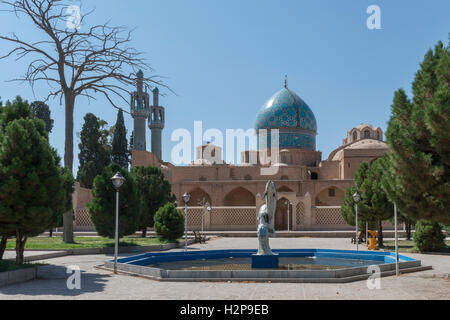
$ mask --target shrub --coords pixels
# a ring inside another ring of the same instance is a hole
[[[175,205],[169,202],[159,209],[156,213],[154,219],[154,226],[157,236],[161,239],[172,241],[176,241],[178,239],[183,235],[184,229],[184,216],[176,209]]]
[[[438,251],[445,247],[445,237],[442,231],[441,225],[439,223],[425,220],[421,220],[416,223],[415,232],[413,238],[417,249],[422,252],[427,252]]]

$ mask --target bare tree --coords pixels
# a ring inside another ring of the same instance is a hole
[[[5,35],[0,35],[0,39],[13,43],[13,48],[0,59],[4,59],[14,55],[17,61],[29,56],[31,60],[26,72],[23,76],[11,81],[28,81],[33,90],[36,83],[42,81],[46,82],[51,89],[45,101],[51,98],[56,98],[65,104],[65,139],[64,162],[65,167],[72,171],[73,167],[74,147],[73,143],[74,125],[74,109],[76,99],[81,96],[96,100],[96,94],[101,94],[116,108],[120,108],[115,99],[129,103],[129,89],[136,81],[135,72],[139,69],[151,69],[144,59],[142,54],[131,46],[131,31],[122,26],[110,26],[109,22],[89,27],[85,23],[86,19],[94,10],[82,15],[81,8],[65,0],[0,0],[3,7],[1,11],[13,13],[19,18],[24,17],[32,22],[39,30],[43,31],[44,38],[39,41],[29,41],[13,33]],[[72,212],[64,216],[64,241],[73,243],[73,223]],[[147,83],[165,86],[157,81],[156,76],[145,79]]]

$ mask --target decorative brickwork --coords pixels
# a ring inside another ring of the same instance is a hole
[[[342,217],[341,212],[341,208],[339,207],[316,207],[315,209],[316,217],[316,221],[315,221],[317,225],[346,225],[346,223]]]
[[[300,225],[305,224],[305,206],[303,202],[298,202],[296,208],[296,218],[295,216],[296,225]]]
[[[202,207],[188,207],[187,213],[188,227],[200,227],[202,223],[202,216],[204,212],[204,208]],[[185,208],[183,207],[179,207],[177,208],[183,215],[184,216],[185,214]]]
[[[92,221],[87,209],[85,208],[83,209],[76,209],[75,211],[74,230],[77,231],[91,231],[95,230],[95,227]]]
[[[257,215],[255,207],[213,207],[211,211],[211,215],[210,219],[211,223],[211,226],[218,225],[241,226],[257,226]]]

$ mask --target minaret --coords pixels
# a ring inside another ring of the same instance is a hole
[[[148,125],[151,131],[151,152],[155,155],[161,160],[162,158],[162,138],[161,136],[165,121],[165,111],[163,106],[159,106],[159,91],[157,87],[153,91],[153,105],[151,106],[149,118]]]
[[[137,90],[131,94],[131,114],[134,120],[134,125],[133,148],[136,150],[146,150],[146,120],[149,116],[150,112],[149,99],[149,94],[143,91],[143,73],[140,69],[137,74]]]

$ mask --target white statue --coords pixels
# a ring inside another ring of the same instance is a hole
[[[267,182],[263,198],[266,202],[260,209],[258,215],[258,227],[257,231],[259,243],[259,247],[257,255],[273,255],[269,245],[269,235],[275,236],[275,229],[273,225],[274,216],[276,211],[277,205],[277,194],[276,187],[274,182],[270,180]]]

